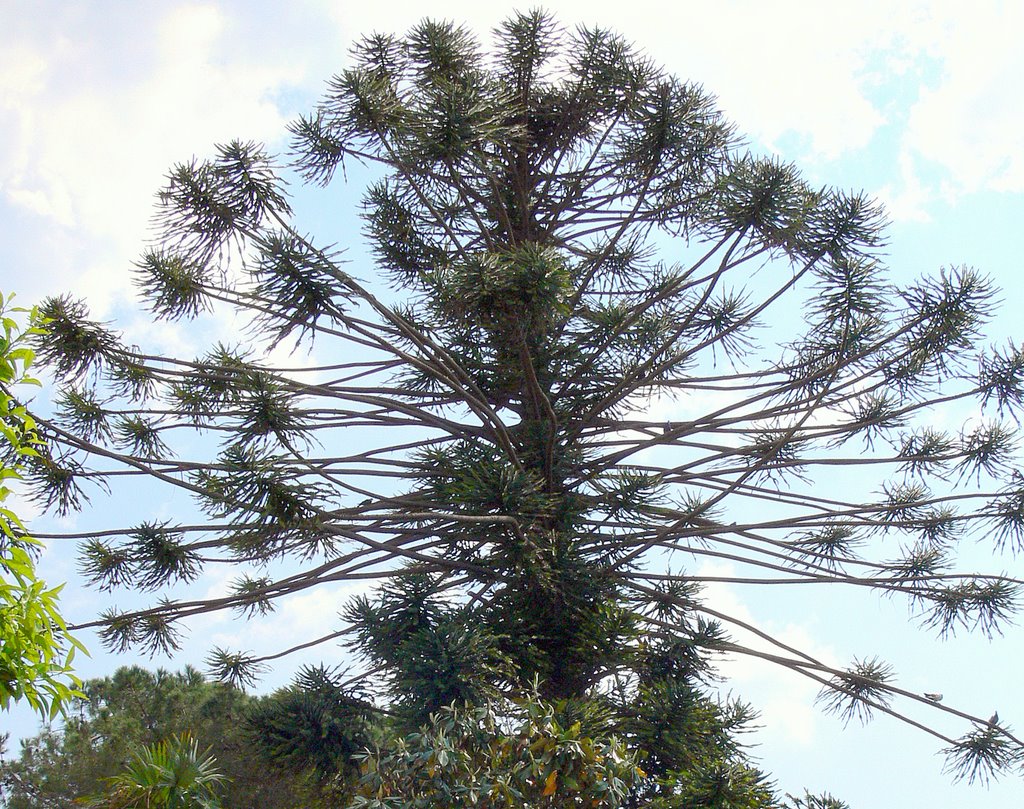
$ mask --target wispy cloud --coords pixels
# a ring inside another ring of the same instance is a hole
[[[0,84],[4,115],[14,125],[0,128],[0,200],[29,227],[19,238],[35,244],[32,257],[48,270],[43,278],[27,273],[20,281],[35,293],[69,286],[88,290],[91,300],[101,308],[124,294],[129,263],[146,237],[152,196],[171,163],[209,152],[212,143],[238,137],[273,140],[284,136],[286,117],[275,98],[281,90],[302,77],[301,62],[259,61],[239,52],[230,35],[231,20],[213,5],[187,5],[170,8],[154,24],[104,15],[96,3],[92,14],[67,19],[55,14],[49,24],[21,34],[24,39],[0,61]],[[90,246],[86,260],[79,252],[83,245]]]
[[[730,654],[717,667],[729,685],[733,686],[757,707],[764,724],[763,737],[767,742],[783,746],[795,744],[808,745],[814,741],[820,714],[813,705],[819,686],[813,681],[786,668],[754,656]],[[712,581],[703,587],[701,597],[708,606],[743,624],[757,627],[782,644],[809,654],[827,665],[835,666],[839,659],[833,647],[815,636],[812,622],[779,622],[757,615],[735,585]],[[738,624],[724,623],[724,627],[734,643],[758,652],[786,656],[786,652]],[[704,563],[697,573],[702,577],[730,577],[738,574],[734,566],[722,563]]]
[[[1020,33],[1024,28],[1024,7],[1011,3],[983,3],[968,10],[960,5],[948,18],[937,47],[942,63],[941,77],[934,87],[925,88],[910,112],[903,148],[930,161],[948,178],[955,192],[990,191],[1024,192],[1024,104],[1020,104],[1020,88],[1024,80],[1024,51],[1020,46]]]

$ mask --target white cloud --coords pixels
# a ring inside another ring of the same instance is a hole
[[[730,686],[734,685],[758,709],[765,729],[760,732],[763,738],[784,745],[809,745],[814,741],[820,712],[814,708],[814,699],[819,689],[816,682],[783,666],[752,655],[736,654],[727,655],[717,667]],[[732,642],[757,652],[787,657],[792,654],[745,628],[741,624],[755,627],[785,646],[799,650],[830,666],[836,666],[838,657],[834,649],[814,636],[813,616],[802,622],[785,622],[757,617],[734,585],[721,582],[709,582],[702,587],[701,599],[707,606],[735,620],[735,624],[726,621],[723,625]],[[703,577],[732,577],[738,574],[734,565],[718,562],[709,562],[702,565],[696,575]]]
[[[41,53],[24,44],[4,43],[8,46],[0,49],[0,123],[0,132],[15,133],[14,137],[5,139],[5,149],[0,154],[0,167],[4,167],[0,179],[0,190],[6,191],[13,177],[24,171],[29,164],[31,140],[28,136],[33,129],[35,116],[29,101],[44,88],[48,63]]]
[[[924,184],[914,164],[913,157],[905,150],[899,158],[900,174],[898,179],[885,185],[875,195],[884,206],[887,213],[894,221],[927,223],[932,220],[928,209],[929,205],[934,199],[934,190]]]
[[[58,225],[69,226],[73,225],[74,218],[72,202],[66,188],[51,188],[48,192],[40,188],[31,189],[15,186],[7,191],[8,196],[11,201],[44,218],[54,220]]]
[[[30,96],[42,89],[48,62],[29,47],[12,43],[0,53],[0,105],[9,108],[14,107],[17,100]]]
[[[276,141],[284,135],[286,118],[274,97],[281,89],[302,79],[302,57],[265,59],[245,53],[232,37],[234,21],[211,4],[173,7],[154,24],[90,17],[71,48],[64,28],[82,20],[63,21],[59,14],[0,64],[0,87],[17,87],[15,94],[0,93],[5,98],[3,115],[16,123],[0,133],[0,189],[7,204],[37,216],[27,220],[35,233],[18,235],[36,242],[34,257],[47,267],[46,279],[25,278],[31,289],[45,284],[48,292],[66,286],[85,291],[101,311],[126,293],[130,262],[146,238],[152,197],[172,163],[210,152],[212,143],[238,137]],[[87,258],[66,248],[88,246]]]
[[[961,7],[949,17],[954,23],[942,30],[942,40],[938,43],[942,58],[942,74],[937,86],[924,90],[910,113],[904,145],[905,149],[932,161],[949,174],[957,190],[968,192],[987,190],[1024,192],[1024,106],[1018,102],[1020,85],[1024,82],[1024,51],[1020,47],[1020,32],[1024,27],[1024,7],[1010,3],[984,3],[967,10]]]
[[[333,585],[323,584],[280,600],[277,611],[266,617],[246,621],[226,613],[208,617],[192,626],[192,642],[206,646],[199,653],[207,651],[209,646],[219,646],[230,650],[251,652],[258,656],[279,654],[297,644],[306,643],[332,634],[342,628],[341,610],[353,596],[368,591],[373,584],[357,582]],[[344,637],[293,652],[282,662],[276,664],[263,687],[273,687],[290,678],[289,674],[304,665],[352,665],[352,655],[341,647]],[[212,594],[226,594],[226,581],[212,590]]]
[[[818,721],[821,715],[814,707],[809,699],[801,699],[803,693],[771,698],[757,706],[760,719],[766,728],[770,728],[772,733],[787,744],[807,747],[814,743],[818,730]]]

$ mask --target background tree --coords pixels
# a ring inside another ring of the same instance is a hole
[[[90,800],[79,802],[98,809],[218,809],[217,788],[224,776],[216,769],[214,758],[199,751],[196,741],[186,734],[147,746],[135,753],[123,772],[109,778],[106,793]]]
[[[208,681],[191,667],[175,674],[160,670],[152,672],[136,667],[123,667],[109,677],[88,680],[81,686],[84,696],[72,704],[61,726],[48,727],[36,737],[23,740],[19,756],[0,763],[0,804],[10,809],[62,809],[74,805],[77,799],[105,794],[109,779],[122,774],[136,755],[165,741],[190,735],[200,751],[208,748],[225,780],[219,786],[222,809],[247,809],[258,807],[289,809],[303,805],[301,780],[282,772],[270,776],[250,745],[245,721],[256,700],[233,687]]]
[[[986,779],[1020,761],[1021,743],[1007,728],[897,687],[891,666],[870,656],[839,671],[748,626],[775,650],[740,646],[727,633],[740,623],[699,600],[700,560],[726,558],[743,568],[734,581],[843,585],[906,598],[925,624],[945,636],[966,628],[995,633],[1016,606],[1019,580],[1002,573],[959,571],[954,565],[959,541],[975,535],[997,553],[1021,548],[1024,499],[1012,424],[1021,403],[1024,356],[1014,344],[984,348],[980,337],[996,293],[980,273],[959,267],[896,289],[884,277],[884,213],[863,195],[810,187],[792,166],[746,153],[704,91],[666,75],[619,37],[597,29],[566,31],[538,12],[514,17],[499,28],[490,54],[463,28],[427,21],[402,38],[372,36],[362,40],[316,112],[294,123],[294,169],[309,183],[329,183],[348,160],[373,164],[382,175],[366,192],[362,215],[379,271],[402,298],[348,272],[336,251],[303,234],[272,160],[255,143],[231,142],[213,160],[176,166],[160,199],[159,240],[139,261],[139,283],[154,314],[173,319],[232,308],[253,318],[251,346],[219,345],[194,360],[152,356],[129,346],[70,297],[50,299],[42,308],[53,323],[37,351],[67,383],[46,426],[50,453],[32,469],[37,498],[60,513],[82,506],[91,483],[143,476],[194,496],[208,518],[201,523],[120,525],[84,539],[82,569],[97,586],[154,590],[194,580],[207,565],[265,565],[266,574],[240,576],[224,599],[165,599],[140,612],[103,614],[97,623],[112,648],[174,649],[183,619],[216,608],[262,613],[283,596],[327,582],[385,580],[377,596],[355,600],[345,612],[346,630],[389,696],[383,707],[408,727],[453,703],[478,706],[519,697],[535,683],[542,703],[592,702],[649,759],[630,801],[678,803],[699,763],[690,758],[703,714],[717,762],[735,761],[728,732],[750,717],[740,708],[711,704],[700,688],[711,652],[750,654],[793,669],[822,684],[824,705],[849,719],[915,702],[965,721],[960,739],[936,729],[955,776]],[[259,353],[284,340],[309,338],[324,361],[295,368],[275,366]],[[239,652],[216,650],[208,661],[216,674],[245,683],[262,662]],[[193,427],[223,438],[218,457],[206,457],[174,439]],[[645,415],[655,396],[675,398],[679,419]],[[367,428],[366,447],[354,447],[343,427]],[[965,426],[952,432],[936,428],[939,412]],[[282,558],[304,563],[277,576]]]
[[[38,543],[27,535],[24,524],[10,507],[0,505],[0,710],[7,710],[13,700],[24,700],[42,715],[52,718],[77,694],[72,664],[76,650],[83,650],[82,645],[68,633],[58,607],[60,587],[50,588],[36,575],[34,558]],[[24,404],[14,394],[15,385],[40,385],[29,373],[35,354],[27,344],[29,338],[43,334],[37,311],[12,307],[13,294],[6,298],[0,293],[0,482],[0,504],[4,503],[13,492],[8,483],[21,479],[23,469],[29,460],[40,458],[41,441],[35,421]],[[19,315],[27,315],[27,326],[19,322]]]

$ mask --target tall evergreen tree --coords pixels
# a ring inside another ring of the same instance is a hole
[[[1024,482],[1015,469],[1015,420],[1024,394],[1024,351],[981,344],[996,292],[982,274],[962,266],[896,288],[885,278],[883,211],[865,195],[809,186],[793,166],[747,153],[707,92],[666,74],[619,36],[597,29],[564,30],[543,12],[516,15],[496,30],[491,51],[456,25],[426,21],[401,38],[374,34],[360,41],[315,112],[295,122],[291,169],[311,185],[337,182],[350,162],[377,168],[360,213],[377,266],[351,268],[295,220],[275,161],[253,142],[228,143],[212,160],[177,165],[160,197],[159,239],[138,261],[138,282],[154,315],[174,321],[227,307],[252,318],[249,346],[218,345],[196,359],[153,356],[128,345],[70,296],[44,302],[49,331],[37,351],[66,383],[45,426],[50,450],[32,469],[36,497],[61,514],[85,505],[91,486],[138,474],[195,497],[206,520],[118,526],[83,539],[82,570],[97,587],[153,590],[196,579],[208,565],[300,560],[289,575],[242,575],[223,599],[161,600],[145,611],[103,614],[96,623],[113,649],[174,650],[184,619],[213,609],[265,612],[282,596],[329,582],[381,579],[379,591],[346,607],[345,628],[388,697],[376,703],[396,729],[416,727],[453,705],[479,708],[532,694],[540,710],[589,716],[595,739],[623,738],[644,774],[629,791],[629,806],[724,806],[721,788],[747,782],[743,805],[758,806],[764,792],[730,732],[749,718],[745,707],[715,703],[702,689],[712,652],[754,653],[821,683],[824,705],[849,719],[915,702],[949,712],[940,702],[896,687],[891,666],[869,657],[842,671],[763,635],[776,651],[746,649],[729,639],[730,622],[700,600],[701,560],[729,559],[743,581],[828,583],[905,597],[937,633],[996,632],[1016,607],[1019,582],[1004,573],[957,571],[957,541],[975,534],[997,553],[1024,547]],[[955,776],[984,779],[1020,761],[1021,741],[997,721],[959,714],[966,724],[961,739],[939,735]],[[259,352],[289,340],[316,342],[322,365],[282,369]],[[246,683],[262,662],[241,652],[214,650],[209,665],[220,676]],[[175,435],[196,428],[222,439],[217,457],[177,453]],[[964,402],[984,408],[985,417],[950,432],[933,425]],[[647,416],[653,397],[672,397],[679,416]],[[351,693],[344,700],[353,715],[369,701]]]

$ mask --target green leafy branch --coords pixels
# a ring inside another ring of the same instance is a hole
[[[29,459],[41,459],[43,442],[34,419],[27,409],[12,393],[16,385],[40,385],[40,381],[29,375],[35,352],[24,343],[30,336],[44,333],[44,327],[37,310],[12,307],[13,294],[5,297],[0,293],[0,436],[0,600],[0,709],[7,710],[13,701],[24,700],[42,715],[52,718],[62,711],[69,701],[79,695],[80,682],[73,673],[72,665],[76,651],[85,651],[84,646],[68,632],[58,607],[58,598],[63,585],[51,588],[36,575],[33,556],[40,543],[29,536],[21,519],[5,504],[12,491],[10,483],[20,479],[23,466]],[[18,314],[28,314],[28,327],[24,329],[17,319]]]

